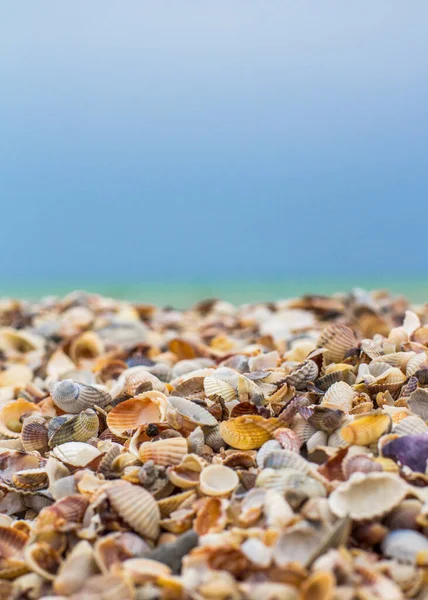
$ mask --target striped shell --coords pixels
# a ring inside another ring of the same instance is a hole
[[[142,393],[153,390],[164,392],[166,388],[164,383],[159,380],[156,376],[152,374],[143,367],[139,366],[129,368],[122,373],[111,391],[112,398],[115,398],[123,394],[130,396],[135,396]]]
[[[348,414],[350,410],[351,410],[355,393],[351,386],[342,381],[336,383],[329,387],[322,400],[321,405],[333,409],[339,409]]]
[[[174,437],[151,442],[144,442],[139,449],[139,458],[143,463],[152,460],[157,464],[162,466],[179,465],[183,458],[188,452],[188,447],[186,439],[179,437]]]
[[[122,519],[137,533],[143,537],[155,540],[159,534],[160,510],[153,496],[146,490],[140,486],[134,485],[123,480],[117,480],[106,485],[105,491],[112,506]]]
[[[96,405],[102,408],[111,403],[111,397],[109,393],[97,387],[76,382],[70,379],[64,379],[64,380],[51,384],[50,389],[53,401],[59,408],[67,413],[71,413],[76,414],[87,408],[94,408]]]
[[[158,423],[165,420],[167,402],[167,398],[162,392],[156,391],[149,391],[122,402],[115,406],[107,415],[107,425],[110,431],[119,437],[127,437],[142,424],[154,423]]]
[[[384,472],[372,472],[370,473],[354,473],[349,480],[338,485],[329,498],[329,505],[332,512],[339,517],[349,516],[354,520],[366,520],[381,517],[389,512],[403,500],[407,492],[407,484],[401,479],[392,474]]]
[[[302,445],[302,441],[296,432],[289,428],[282,427],[275,430],[274,434],[274,438],[280,445],[283,449],[288,450],[295,452],[299,452],[300,446]]]
[[[422,418],[424,421],[428,421],[428,390],[421,388],[417,389],[410,394],[407,400],[407,404],[411,411]]]
[[[304,388],[308,382],[314,381],[318,375],[318,367],[316,363],[312,360],[308,360],[294,368],[292,372],[285,379],[286,383],[293,386],[297,389]]]
[[[21,432],[21,442],[24,449],[28,452],[38,451],[42,453],[48,449],[48,434],[46,421],[42,416],[34,415],[24,419]]]
[[[49,439],[49,446],[53,448],[54,447],[69,442],[85,442],[91,438],[98,436],[99,420],[97,415],[93,409],[86,409],[79,414],[60,425]]]
[[[258,449],[267,441],[272,438],[273,432],[283,424],[280,420],[275,418],[265,419],[263,417],[254,415],[248,415],[224,421],[220,425],[220,432],[223,439],[226,443],[234,448],[243,450]]]
[[[209,411],[195,403],[184,398],[176,396],[170,396],[168,399],[168,406],[166,414],[167,421],[176,429],[190,431],[199,426],[204,427],[213,427],[218,424],[217,420]]]
[[[352,330],[348,327],[342,324],[333,323],[324,329],[319,338],[317,344],[319,348],[326,348],[328,352],[324,353],[324,358],[326,362],[340,363],[345,357],[347,352],[351,349],[356,347],[358,343]]]
[[[344,426],[341,430],[341,435],[345,442],[362,446],[369,445],[375,442],[385,433],[390,429],[391,421],[389,415],[383,414],[374,414],[357,418],[350,423]]]

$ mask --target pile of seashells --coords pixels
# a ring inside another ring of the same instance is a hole
[[[309,296],[293,300],[236,307],[219,300],[204,301],[185,311],[127,302],[76,292],[64,298],[45,298],[37,304],[5,299],[0,305],[0,599],[174,600],[391,600],[428,598],[428,305],[410,308],[406,301],[383,292],[356,291],[331,297]]]

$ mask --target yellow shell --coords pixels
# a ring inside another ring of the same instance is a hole
[[[152,460],[157,464],[162,466],[179,465],[183,458],[188,452],[188,448],[186,439],[179,437],[174,437],[151,442],[144,442],[139,449],[139,458],[143,463]]]
[[[283,426],[283,422],[275,418],[266,419],[257,415],[246,415],[226,421],[223,421],[220,425],[220,432],[223,439],[226,443],[234,448],[242,450],[258,449],[267,441],[272,438],[273,432],[278,428]]]
[[[111,410],[107,416],[107,425],[111,432],[120,437],[130,437],[126,432],[131,432],[142,424],[149,423],[157,423],[165,420],[165,416],[167,403],[167,397],[161,392],[152,390],[120,403]]]
[[[374,414],[372,415],[364,416],[356,419],[341,429],[341,436],[348,444],[363,445],[369,445],[375,442],[389,429],[391,422],[389,415],[381,414]]]
[[[348,350],[356,347],[358,343],[352,330],[343,324],[333,323],[324,329],[319,338],[317,343],[318,347],[328,349],[324,354],[324,358],[326,362],[342,363]]]
[[[7,403],[0,410],[0,434],[1,434],[9,438],[19,438],[22,428],[22,424],[24,416],[29,416],[35,413],[40,413],[40,408],[35,404],[24,399],[21,398]]]
[[[88,361],[90,363],[104,352],[104,344],[100,337],[95,333],[91,331],[86,331],[72,341],[69,352],[71,358],[76,365],[81,365]]]

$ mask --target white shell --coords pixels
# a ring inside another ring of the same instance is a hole
[[[77,467],[79,466],[83,467],[102,454],[96,447],[89,444],[81,442],[68,442],[54,448],[52,452],[54,456],[63,462]]]
[[[233,492],[235,488],[239,485],[239,478],[236,472],[231,468],[221,465],[210,465],[202,470],[199,481],[200,492],[209,496],[223,496],[228,495]]]

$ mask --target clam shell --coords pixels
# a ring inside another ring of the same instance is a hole
[[[10,402],[9,402],[0,408],[0,434],[8,438],[19,438],[21,433],[24,418],[36,414],[40,414],[40,408],[35,404],[21,398]]]
[[[352,330],[348,327],[341,324],[333,323],[324,329],[319,338],[317,344],[319,348],[326,348],[328,352],[324,353],[324,358],[327,363],[329,362],[340,363],[345,357],[349,350],[356,347],[358,343]]]
[[[205,434],[205,441],[206,445],[210,447],[214,452],[219,452],[222,447],[225,447],[226,444],[221,435],[220,427],[218,424],[217,426],[209,429]]]
[[[311,409],[312,413],[308,419],[309,423],[318,430],[321,430],[330,433],[339,427],[345,416],[343,411],[336,409],[332,409],[325,406],[316,406]]]
[[[176,486],[183,489],[187,489],[195,487],[199,484],[199,480],[202,469],[206,466],[206,462],[200,457],[194,454],[187,454],[182,460],[179,465],[168,469],[168,479]]]
[[[345,382],[341,381],[330,386],[322,400],[321,405],[333,409],[337,409],[347,413],[351,410],[354,396],[356,395],[353,389]]]
[[[321,539],[320,535],[311,527],[302,523],[288,529],[280,535],[275,545],[274,552],[274,560],[278,566],[284,568],[287,564],[295,562],[305,565],[310,559],[319,546]]]
[[[316,571],[309,576],[307,580],[303,582],[301,590],[301,600],[330,600],[333,596],[335,585],[335,580],[333,575],[331,572],[323,571]]]
[[[275,439],[280,445],[283,449],[288,450],[295,452],[299,452],[300,446],[302,445],[302,441],[296,432],[289,428],[283,427],[276,429],[273,435]]]
[[[282,447],[280,443],[276,440],[269,440],[263,444],[257,453],[257,463],[258,467],[262,469],[264,466],[264,461],[267,455],[274,450],[280,450]]]
[[[418,553],[424,553],[428,552],[428,541],[427,537],[418,532],[411,530],[402,529],[393,531],[387,534],[381,544],[382,551],[385,555],[396,559],[401,562],[415,564],[417,563]]]
[[[417,415],[421,417],[424,421],[428,421],[428,390],[419,388],[412,392],[407,399],[407,404],[410,410]]]
[[[160,512],[162,518],[168,517],[171,513],[181,508],[186,508],[192,504],[196,497],[195,491],[191,489],[160,500],[157,502]]]
[[[159,534],[160,511],[158,506],[152,495],[143,488],[122,480],[118,480],[107,484],[105,490],[109,500],[114,509],[133,530],[140,535],[152,539],[156,539]]]
[[[204,449],[205,443],[205,437],[202,429],[199,425],[197,428],[192,431],[189,435],[187,439],[189,449],[189,453],[202,454]]]
[[[369,445],[377,441],[382,435],[388,431],[391,425],[391,420],[388,414],[371,414],[373,415],[364,416],[357,418],[342,428],[340,433],[345,442],[362,446]]]
[[[422,367],[427,361],[428,356],[425,352],[421,352],[423,353],[416,354],[412,357],[410,359],[407,363],[406,369],[406,373],[407,377],[414,376]]]
[[[349,516],[356,521],[372,519],[383,516],[389,512],[403,500],[407,492],[407,485],[404,481],[392,474],[383,472],[372,472],[367,474],[359,473],[354,473],[349,480],[338,485],[329,498],[329,506],[332,512],[339,517]]]
[[[119,437],[129,437],[129,433],[136,429],[141,425],[147,423],[157,423],[165,420],[167,404],[167,398],[162,392],[156,391],[149,391],[122,402],[115,406],[107,415],[107,426],[112,433]]]
[[[0,330],[0,349],[9,354],[15,354],[19,356],[31,354],[37,351],[41,352],[44,350],[45,340],[39,336],[24,330],[19,330],[9,327],[2,327]]]
[[[49,444],[51,448],[69,442],[85,442],[91,438],[98,436],[99,420],[97,414],[91,409],[86,409],[79,414],[60,425],[49,439]]]
[[[166,390],[165,384],[159,380],[156,376],[152,374],[143,367],[137,366],[128,369],[122,373],[110,392],[114,399],[122,394],[126,394],[129,396],[134,396],[141,393],[153,390],[163,392]]]
[[[294,368],[290,375],[289,375],[284,379],[288,384],[293,386],[297,389],[304,388],[308,382],[314,381],[318,375],[318,367],[316,363],[312,360],[308,360]]]
[[[408,435],[397,438],[383,445],[382,450],[382,455],[387,458],[390,458],[401,464],[409,467],[415,472],[425,473],[428,457],[428,434],[421,434],[419,435]]]
[[[315,452],[319,447],[328,446],[328,434],[324,431],[317,431],[306,441],[306,446],[308,454]]]
[[[87,408],[94,408],[94,406],[98,406],[102,408],[111,403],[112,399],[109,393],[97,387],[76,382],[71,379],[64,379],[64,380],[51,384],[50,388],[52,399],[56,406],[68,413],[79,413]]]
[[[205,409],[194,402],[185,399],[177,396],[170,396],[168,399],[168,407],[166,417],[168,422],[174,427],[178,429],[194,429],[198,426],[205,427],[213,427],[218,424],[217,420]]]
[[[77,467],[84,467],[98,457],[101,456],[101,452],[95,447],[89,444],[81,442],[69,442],[56,446],[52,451],[54,456],[64,463]]]
[[[222,465],[210,465],[202,470],[199,480],[199,488],[202,493],[209,496],[226,496],[232,493],[239,484],[239,478],[236,472],[230,468]]]
[[[48,449],[48,433],[45,419],[41,416],[37,415],[33,415],[24,419],[21,432],[21,437],[20,437],[23,448],[28,452],[38,451],[42,453]]]
[[[369,455],[361,453],[353,453],[349,455],[345,456],[342,462],[342,469],[343,475],[345,479],[349,479],[353,473],[359,472],[366,473],[377,471],[382,471],[382,466],[374,461]]]
[[[204,378],[204,389],[206,394],[209,399],[215,400],[219,398],[223,399],[225,402],[229,402],[235,399],[237,395],[235,388],[228,383],[217,378],[212,376],[209,376]]]
[[[122,568],[126,574],[128,574],[135,585],[140,585],[149,582],[155,582],[159,579],[167,578],[171,574],[171,570],[168,566],[157,561],[144,558],[134,558],[123,561]]]
[[[292,468],[307,474],[314,474],[314,464],[304,459],[301,455],[291,451],[281,449],[279,450],[273,450],[266,454],[263,464],[265,468],[281,469]]]
[[[173,438],[163,439],[153,442],[144,442],[139,449],[139,458],[144,463],[150,460],[153,460],[155,464],[167,466],[180,464],[183,458],[188,452],[187,440],[179,436]]]
[[[234,448],[243,450],[258,449],[267,441],[271,438],[274,431],[283,424],[279,419],[272,418],[268,419],[254,415],[248,415],[224,421],[220,424],[220,430],[221,436],[226,443]]]
[[[15,528],[1,525],[0,528],[0,554],[2,558],[10,558],[21,553],[28,540],[28,536],[24,533]]]
[[[334,384],[343,380],[344,378],[344,371],[334,371],[321,377],[315,381],[316,388],[324,392],[325,392]]]
[[[104,352],[104,344],[100,337],[94,331],[86,331],[73,340],[70,345],[69,354],[76,365],[94,360]]]

